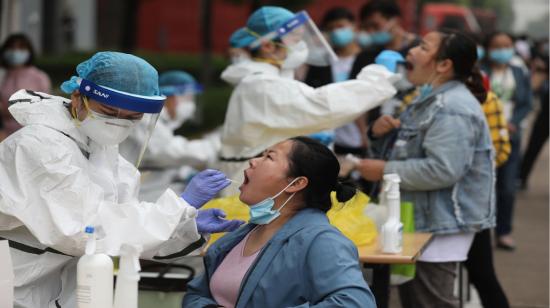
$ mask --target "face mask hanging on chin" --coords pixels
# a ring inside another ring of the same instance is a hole
[[[272,209],[275,203],[274,199],[276,198],[295,182],[299,178],[295,178],[292,182],[288,184],[285,188],[275,195],[271,197],[265,199],[260,202],[253,205],[249,207],[250,214],[250,218],[249,223],[260,225],[265,225],[270,223],[280,216],[280,212],[284,207],[292,198],[296,194],[294,193],[277,209]]]

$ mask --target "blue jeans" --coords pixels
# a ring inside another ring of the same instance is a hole
[[[511,152],[507,162],[497,169],[496,193],[497,193],[496,207],[497,215],[496,235],[499,236],[510,234],[512,230],[512,224],[516,191],[516,181],[521,160],[520,153],[520,145],[521,143],[520,132],[517,132],[511,136]]]

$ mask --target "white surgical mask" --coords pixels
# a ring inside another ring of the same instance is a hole
[[[190,119],[194,116],[196,109],[196,104],[194,101],[184,100],[180,97],[176,97],[176,103],[175,118],[170,117],[166,109],[161,110],[161,118],[166,125],[172,130],[176,130],[186,121]]]
[[[8,64],[15,66],[25,64],[29,58],[31,53],[27,50],[15,49],[8,49],[4,54],[4,58]]]
[[[135,120],[122,119],[108,116],[95,112],[92,110],[88,110],[88,115],[80,125],[79,128],[83,133],[99,145],[118,145],[128,137],[137,121]]]
[[[282,69],[295,69],[299,67],[306,62],[308,58],[309,52],[307,45],[304,41],[301,41],[297,43],[287,47],[287,56],[284,60],[282,64]]]

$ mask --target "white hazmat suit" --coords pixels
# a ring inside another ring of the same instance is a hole
[[[24,127],[10,136],[0,144],[0,237],[9,239],[15,274],[15,307],[76,307],[75,286],[76,273],[75,266],[78,256],[83,254],[86,238],[83,231],[88,224],[96,227],[98,238],[98,249],[116,255],[122,243],[137,244],[143,247],[142,258],[171,258],[185,254],[201,245],[204,239],[198,234],[195,219],[198,211],[169,189],[154,203],[138,202],[139,173],[135,167],[119,155],[117,146],[103,147],[90,144],[88,138],[82,134],[72,121],[68,107],[70,100],[42,93],[20,90],[11,97],[9,110],[16,120]]]
[[[283,77],[276,66],[262,62],[253,61],[228,67],[222,74],[223,80],[236,85],[229,102],[222,133],[222,145],[219,167],[228,177],[238,181],[243,180],[243,173],[249,159],[259,154],[266,148],[276,143],[291,137],[309,134],[338,127],[350,122],[367,111],[380,105],[396,93],[392,83],[400,78],[382,66],[373,64],[364,68],[356,79],[328,85],[315,89],[299,81]],[[237,189],[233,188],[221,192],[226,196],[237,193]]]

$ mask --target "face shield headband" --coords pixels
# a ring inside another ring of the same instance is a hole
[[[143,96],[129,93],[98,85],[86,79],[80,79],[80,83],[79,90],[81,94],[86,96],[91,99],[112,107],[143,113],[160,113],[163,107],[166,97],[161,95],[157,96]]]

